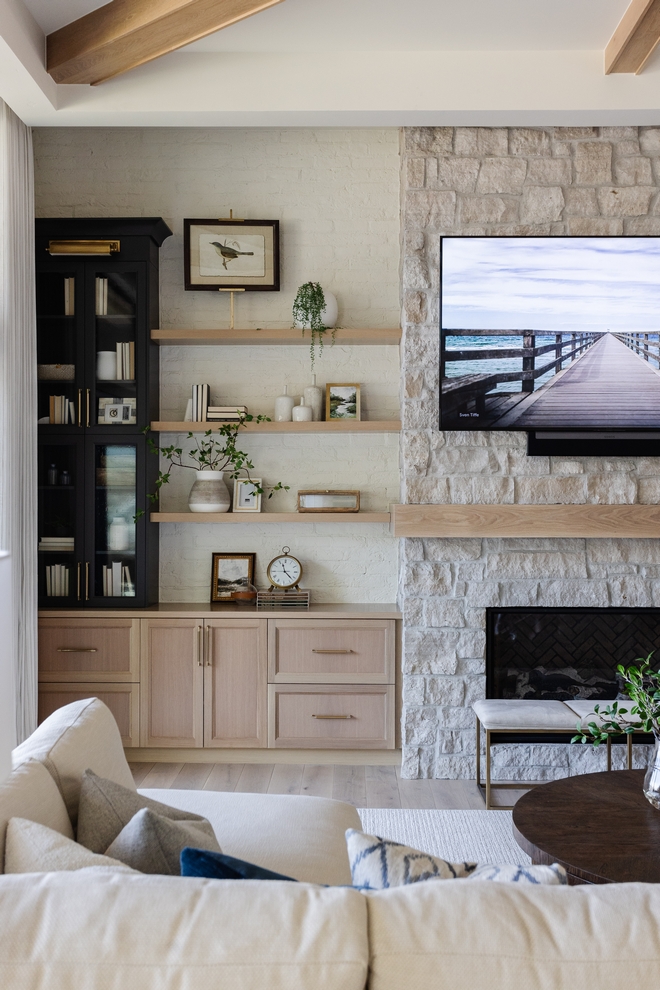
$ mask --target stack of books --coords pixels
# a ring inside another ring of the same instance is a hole
[[[116,380],[135,380],[135,345],[133,341],[128,342],[116,342]]]
[[[75,277],[65,277],[63,281],[64,285],[64,316],[73,316],[75,313]]]
[[[192,400],[191,421],[196,422],[205,422],[207,419],[207,411],[209,403],[209,392],[210,388],[208,384],[192,385]]]
[[[73,552],[74,548],[74,537],[45,537],[41,536],[38,547],[39,551],[56,552]]]
[[[75,424],[75,410],[74,403],[65,396],[55,395],[49,395],[49,424]]]
[[[69,595],[69,566],[61,564],[50,565],[45,567],[46,585],[46,595],[49,597],[65,597]]]
[[[207,412],[206,421],[216,421],[235,422],[241,420],[248,412],[247,406],[209,406]]]
[[[135,596],[135,588],[130,573],[129,567],[121,563],[121,561],[116,561],[109,565],[103,565],[103,596],[108,597],[131,597]]]
[[[96,296],[95,311],[97,316],[104,316],[108,314],[108,279],[105,277],[97,277],[95,281]]]

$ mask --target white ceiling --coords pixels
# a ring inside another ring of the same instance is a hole
[[[244,21],[96,87],[55,84],[44,69],[45,35],[103,4],[95,0],[0,0],[0,95],[25,122],[37,126],[267,126],[537,125],[660,124],[660,48],[641,75],[603,75],[603,50],[630,0],[287,0]]]
[[[459,51],[586,50],[603,49],[630,0],[285,0],[275,6],[189,46],[184,50],[248,52],[355,51]],[[97,0],[25,0],[25,4],[46,34],[105,4]]]

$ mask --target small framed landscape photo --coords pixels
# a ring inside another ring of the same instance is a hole
[[[279,253],[279,220],[250,220],[184,219],[184,246],[185,290],[198,290],[238,289],[246,291],[280,291]]]
[[[257,491],[255,486],[261,487],[261,479],[254,478],[252,479],[234,479],[234,488],[232,512],[250,512],[259,513],[261,510],[261,504],[262,496],[261,492]]]
[[[326,421],[335,420],[360,420],[360,384],[352,383],[326,383]]]
[[[231,600],[234,593],[244,591],[247,585],[253,583],[256,553],[212,553],[211,602],[219,602]]]

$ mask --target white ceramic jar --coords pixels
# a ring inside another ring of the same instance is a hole
[[[292,419],[292,412],[294,405],[294,398],[288,395],[288,386],[285,384],[283,394],[276,397],[274,405],[274,420],[277,422],[290,422]]]
[[[117,365],[116,360],[116,351],[99,351],[97,354],[97,380],[116,380]]]
[[[304,397],[301,397],[300,404],[293,407],[292,412],[292,418],[294,422],[308,422],[312,421],[312,410],[311,406],[306,405]]]
[[[108,550],[115,552],[121,552],[129,549],[130,536],[128,525],[124,517],[113,517],[108,527],[107,538]]]

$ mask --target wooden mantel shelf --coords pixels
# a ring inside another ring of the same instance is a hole
[[[641,538],[660,538],[660,505],[562,504],[530,505],[520,504],[469,504],[397,504],[392,506],[393,533],[397,537],[498,537]]]
[[[273,329],[155,329],[151,331],[152,342],[162,345],[251,345],[255,344],[274,345],[310,345],[310,335],[308,331],[303,334],[300,329],[281,328]],[[335,343],[357,345],[400,345],[402,333],[401,328],[356,329],[338,328],[335,332]],[[327,331],[324,340],[327,347],[332,341],[332,331]]]
[[[222,523],[226,524],[255,523],[332,523],[390,523],[390,512],[384,512],[326,513],[310,512],[303,513],[291,512],[268,512],[254,513],[250,512],[200,513],[186,511],[182,512],[150,512],[150,521],[158,523]]]

